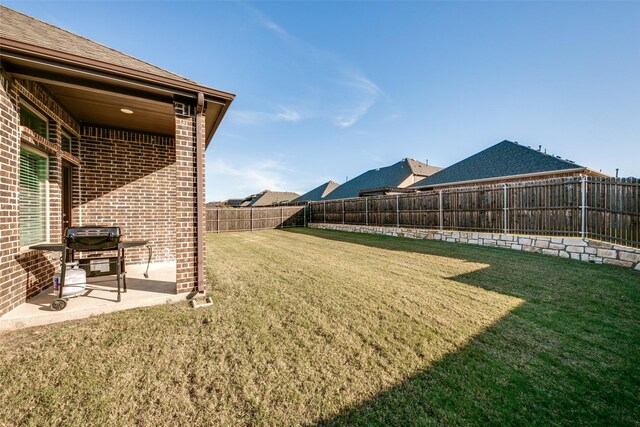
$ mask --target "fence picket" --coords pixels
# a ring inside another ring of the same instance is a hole
[[[285,206],[281,207],[263,207],[255,208],[251,207],[239,208],[223,208],[207,209],[206,231],[210,232],[219,232],[248,231],[279,228],[301,227],[306,224],[305,213],[306,215],[305,206]],[[215,218],[212,217],[215,211]]]
[[[322,203],[323,207],[323,222],[330,223],[360,224],[383,226],[434,228],[454,230],[523,234],[566,236],[597,239],[640,248],[640,181],[636,179],[622,179],[590,177],[570,177],[535,181],[461,188],[451,188],[440,190],[389,196],[378,196],[331,201],[311,202],[312,211]]]

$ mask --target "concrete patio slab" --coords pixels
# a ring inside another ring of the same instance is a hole
[[[0,317],[0,331],[4,331],[49,324],[70,320],[83,319],[94,315],[140,307],[186,300],[186,294],[176,295],[176,267],[175,262],[150,264],[148,280],[143,275],[146,265],[127,265],[127,292],[122,294],[121,303],[116,302],[117,294],[115,276],[107,276],[88,278],[87,283],[87,290],[75,297],[69,298],[66,308],[60,311],[52,311],[49,304],[58,297],[54,292],[52,286],[46,289],[20,306]]]

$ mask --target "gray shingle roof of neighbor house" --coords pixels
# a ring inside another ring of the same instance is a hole
[[[400,187],[409,177],[413,176],[417,179],[422,179],[435,173],[442,169],[438,167],[430,166],[416,160],[405,158],[399,162],[387,167],[370,170],[344,183],[327,195],[324,200],[358,197],[360,192],[367,189],[389,187]]]
[[[333,181],[329,181],[313,189],[294,200],[292,202],[314,201],[318,201],[323,199],[340,185]]]
[[[245,199],[228,199],[221,202],[230,207],[239,207],[243,203]]]
[[[511,141],[505,140],[450,166],[408,187],[409,188],[426,188],[434,186],[473,181],[489,180],[506,177],[541,174],[555,172],[577,171],[581,169],[586,170],[588,169],[571,161],[562,159],[522,145]]]
[[[268,206],[275,204],[285,203],[293,200],[299,196],[299,194],[292,192],[279,192],[266,190],[256,195],[246,204],[243,203],[242,206],[249,206],[253,207]]]

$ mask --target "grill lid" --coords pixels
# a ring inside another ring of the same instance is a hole
[[[66,229],[65,234],[66,241],[68,248],[75,250],[107,250],[116,249],[121,237],[121,232],[120,227],[106,226],[83,226],[81,227],[70,227]]]

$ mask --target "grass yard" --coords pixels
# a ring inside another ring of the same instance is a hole
[[[207,275],[214,306],[195,310],[182,303],[109,314],[83,321],[0,334],[0,425],[151,425],[471,425],[639,425],[640,416],[640,273],[611,266],[603,266],[502,249],[317,230],[299,229],[208,236]]]

